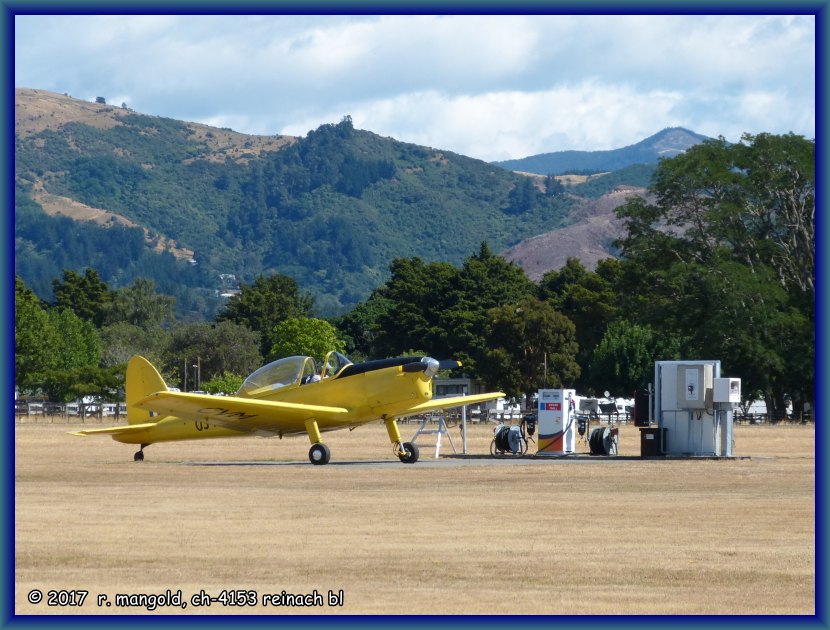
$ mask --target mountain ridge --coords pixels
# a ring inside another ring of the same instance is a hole
[[[623,190],[645,189],[654,166],[634,165],[602,175],[558,177],[564,188],[550,190],[539,175],[519,175],[489,163],[445,150],[406,143],[354,128],[348,116],[336,124],[325,124],[303,137],[246,135],[234,131],[134,112],[129,107],[87,102],[41,90],[15,88],[15,271],[44,299],[51,299],[51,281],[67,268],[95,267],[104,280],[120,287],[139,276],[152,278],[161,292],[176,296],[178,316],[208,319],[222,303],[216,290],[220,273],[250,284],[258,274],[284,273],[316,297],[319,315],[336,314],[363,300],[387,278],[389,261],[399,256],[460,263],[486,240],[493,250],[521,263],[533,278],[564,263],[563,253],[574,251],[590,266],[596,257],[609,254],[615,226],[609,215]],[[553,256],[542,237],[563,229]]]
[[[637,143],[616,149],[593,151],[582,151],[572,150],[542,153],[517,159],[492,162],[510,171],[520,171],[544,175],[560,175],[570,170],[585,171],[610,171],[641,163],[656,163],[660,157],[675,157],[695,144],[705,141],[707,137],[682,127],[668,127]]]
[[[83,100],[43,90],[28,88],[15,88],[15,135],[24,137],[48,130],[57,130],[70,123],[80,123],[101,129],[110,129],[123,124],[123,117],[137,113],[124,103],[120,106]],[[285,135],[258,135],[246,134],[229,129],[211,127],[203,123],[185,122],[197,138],[203,140],[214,150],[209,158],[215,161],[230,158],[236,161],[245,160],[264,151],[280,149],[297,141],[297,137]]]

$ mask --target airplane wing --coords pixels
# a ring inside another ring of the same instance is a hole
[[[162,391],[153,394],[137,402],[135,406],[164,414],[186,419],[208,420],[213,424],[231,429],[247,432],[263,430],[284,430],[291,431],[302,428],[305,421],[310,418],[333,421],[346,420],[350,410],[346,408],[262,400],[237,397],[224,397],[196,394]]]
[[[492,392],[488,393],[466,396],[460,396],[436,398],[413,407],[399,417],[401,417],[420,414],[441,409],[447,409],[459,407],[504,397],[506,394],[502,392]]]

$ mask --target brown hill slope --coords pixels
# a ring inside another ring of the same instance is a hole
[[[46,130],[57,130],[69,123],[79,123],[100,129],[110,129],[121,124],[121,117],[137,113],[125,107],[86,101],[43,90],[15,88],[15,136],[24,138]],[[272,151],[290,145],[298,139],[291,136],[265,136],[249,135],[225,129],[214,128],[200,123],[185,123],[193,132],[193,138],[203,142],[212,150],[207,159],[223,163],[227,157],[241,163],[265,151]],[[32,198],[39,203],[47,214],[67,216],[77,221],[91,221],[103,226],[122,225],[130,227],[138,227],[134,222],[105,208],[94,208],[67,197],[48,193],[42,178],[36,177],[33,182]],[[192,250],[178,245],[175,240],[144,228],[146,245],[157,251],[169,250],[179,259],[191,259],[194,254]]]
[[[43,90],[15,88],[15,135],[24,137],[48,129],[57,129],[70,122],[82,123],[97,128],[108,129],[119,125],[121,117],[137,113],[129,108],[86,101]],[[213,151],[209,159],[223,162],[228,157],[237,161],[244,161],[265,151],[273,151],[296,142],[297,137],[277,135],[272,136],[250,135],[197,123],[186,123],[193,131],[195,139],[205,142]]]
[[[598,260],[614,256],[613,241],[623,235],[623,224],[615,215],[615,209],[631,197],[637,195],[646,196],[646,189],[625,186],[617,189],[597,199],[586,199],[575,214],[579,219],[571,225],[524,240],[502,254],[507,259],[522,267],[531,280],[539,281],[546,272],[561,268],[570,257],[578,258],[587,269],[595,269]]]
[[[95,103],[72,98],[67,95],[61,95],[48,91],[23,88],[15,88],[15,136],[26,136],[49,129],[55,130],[70,122],[77,122],[103,129],[108,129],[120,125],[119,118],[130,113],[128,109],[114,107],[110,105]]]

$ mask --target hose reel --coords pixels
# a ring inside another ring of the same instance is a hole
[[[597,427],[592,430],[589,439],[589,447],[591,455],[616,455],[618,452],[618,428]]]

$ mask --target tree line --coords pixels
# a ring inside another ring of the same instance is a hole
[[[741,377],[745,399],[764,398],[774,419],[782,417],[789,398],[796,412],[815,401],[815,143],[799,136],[760,134],[731,145],[721,138],[697,145],[678,157],[661,161],[654,174],[648,199],[634,198],[616,210],[626,229],[618,243],[620,258],[603,260],[591,271],[574,258],[533,284],[519,267],[494,254],[486,242],[460,265],[403,257],[391,261],[389,279],[347,314],[326,320],[314,318],[314,300],[286,275],[260,275],[221,309],[213,322],[184,324],[173,320],[171,298],[159,297],[146,279],[114,292],[89,268],[82,275],[68,270],[54,284],[55,303],[43,304],[18,279],[16,285],[16,384],[27,391],[39,390],[66,399],[96,381],[110,371],[116,378],[130,354],[139,353],[158,363],[171,384],[180,384],[198,356],[203,384],[216,380],[227,391],[262,362],[297,353],[321,357],[329,349],[344,350],[356,360],[415,353],[462,360],[462,371],[518,397],[542,387],[573,386],[586,395],[607,389],[623,396],[651,381],[655,360],[718,358],[724,374]]]

